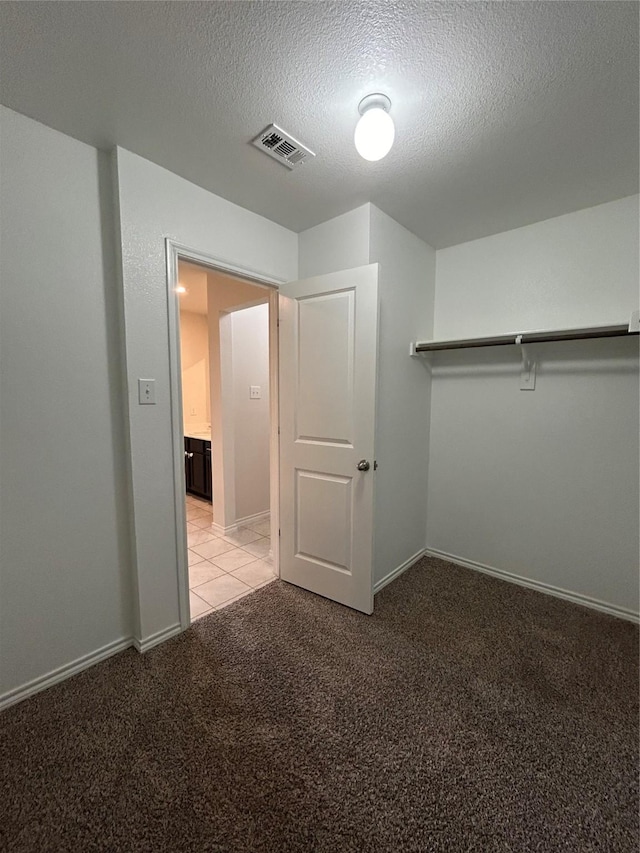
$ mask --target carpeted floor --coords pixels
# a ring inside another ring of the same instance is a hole
[[[279,581],[196,623],[187,633],[142,656],[130,650],[10,709],[0,716],[0,849],[14,853],[166,852],[283,853],[517,851],[613,852],[638,850],[637,628],[633,625],[433,559],[425,559],[377,596],[375,616],[366,617]]]

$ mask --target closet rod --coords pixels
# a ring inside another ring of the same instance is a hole
[[[412,348],[412,354],[446,350],[496,346],[515,345],[559,341],[615,337],[640,334],[637,330],[631,330],[628,324],[592,327],[551,331],[527,332],[489,337],[482,337],[470,339],[447,340],[416,343]]]

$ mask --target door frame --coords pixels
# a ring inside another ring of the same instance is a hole
[[[207,254],[166,237],[165,244],[169,345],[169,386],[173,467],[175,525],[176,533],[176,575],[181,630],[186,630],[190,625],[188,560],[187,556],[184,451],[184,429],[183,425],[179,306],[178,283],[178,261],[183,260],[269,288],[270,420],[270,486],[271,540],[275,574],[279,577],[279,537],[272,534],[279,529],[279,408],[278,385],[278,287],[287,281],[248,267],[241,267],[222,258]]]

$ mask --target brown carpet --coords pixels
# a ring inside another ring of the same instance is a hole
[[[77,851],[278,853],[484,851],[634,851],[638,850],[637,705],[637,629],[633,625],[436,560],[425,559],[377,596],[375,616],[363,616],[286,584],[275,583],[195,624],[187,633],[142,656],[130,650],[8,710],[0,716],[0,842],[2,851]]]

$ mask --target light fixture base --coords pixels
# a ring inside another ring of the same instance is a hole
[[[391,106],[391,101],[387,96],[381,93],[373,93],[364,97],[360,102],[358,106],[358,110],[361,116],[370,109],[373,108],[380,108],[389,113]]]

